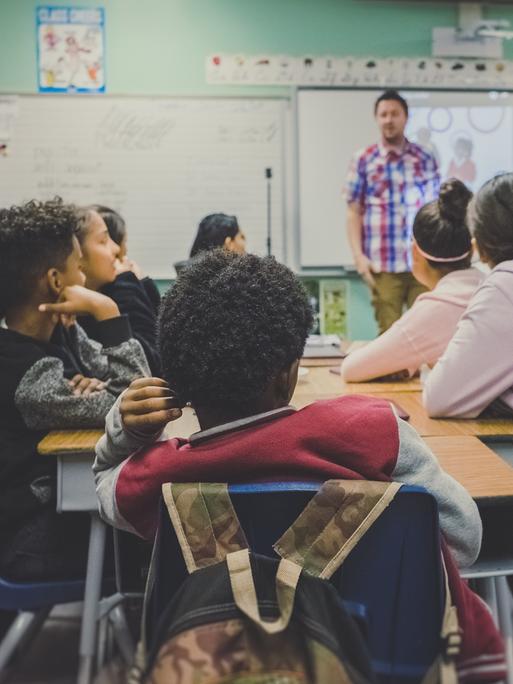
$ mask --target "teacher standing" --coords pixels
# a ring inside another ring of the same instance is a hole
[[[436,160],[430,152],[405,138],[404,132],[408,119],[408,104],[397,91],[388,90],[377,98],[374,108],[375,117],[381,136],[380,141],[355,154],[350,165],[346,186],[348,209],[347,227],[349,240],[358,272],[371,289],[373,305],[380,334],[389,328],[402,314],[404,306],[410,307],[418,295],[426,289],[415,280],[411,272],[411,245],[413,220],[419,208],[438,196],[440,179]]]

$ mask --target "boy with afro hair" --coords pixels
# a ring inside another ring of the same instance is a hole
[[[476,505],[466,491],[442,470],[431,451],[412,427],[398,417],[389,401],[363,396],[343,396],[313,403],[298,411],[289,404],[296,385],[299,363],[313,318],[304,289],[293,272],[273,259],[215,250],[190,265],[164,299],[160,315],[160,346],[165,379],[136,379],[107,415],[106,432],[97,445],[94,469],[102,516],[114,525],[151,539],[155,534],[162,483],[169,482],[224,482],[289,481],[340,479],[394,480],[426,487],[437,500],[444,541],[443,547],[452,593],[463,631],[463,643],[458,665],[468,681],[495,681],[479,671],[477,680],[472,674],[482,655],[494,664],[492,676],[504,667],[503,644],[486,607],[463,583],[449,551],[461,567],[472,564],[480,550],[481,522]],[[188,438],[160,439],[167,421],[178,419],[186,402],[192,404],[202,429]]]

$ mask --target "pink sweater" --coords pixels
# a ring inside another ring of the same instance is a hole
[[[478,416],[495,400],[500,398],[503,405],[513,410],[513,260],[503,262],[494,268],[474,295],[459,323],[455,334],[445,352],[429,375],[424,390],[424,404],[430,416],[474,418]]]
[[[478,269],[470,268],[464,270],[454,271],[443,277],[433,290],[419,296],[412,308],[408,311],[388,330],[375,340],[354,352],[344,359],[341,372],[344,380],[350,382],[361,382],[406,369],[411,375],[423,364],[434,365],[445,350],[455,331],[459,320],[476,290],[485,277]]]

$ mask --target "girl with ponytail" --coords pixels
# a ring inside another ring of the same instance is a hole
[[[419,296],[412,307],[388,330],[371,343],[349,355],[343,362],[341,372],[345,381],[362,382],[378,377],[399,374],[403,377],[410,377],[424,364],[433,366],[445,350],[455,331],[457,325],[471,298],[484,277],[480,271],[471,267],[472,244],[466,216],[472,193],[460,180],[452,179],[441,185],[439,198],[423,206],[414,219],[412,252],[413,262],[412,270],[416,279],[428,288],[428,292]]]

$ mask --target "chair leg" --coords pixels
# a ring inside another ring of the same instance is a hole
[[[506,680],[507,684],[513,684],[513,636],[512,611],[512,600],[506,577],[502,576],[495,579],[498,609],[499,626],[505,643],[507,668],[507,676]]]
[[[490,609],[496,626],[499,627],[497,596],[495,578],[491,577],[486,577],[484,578],[480,578],[475,580],[478,593],[486,603]]]
[[[30,641],[40,629],[47,617],[50,609],[45,609],[36,613],[28,612],[20,612],[14,621],[0,644],[0,673],[4,671],[11,661],[17,649],[22,647]]]
[[[112,624],[114,632],[113,632],[115,641],[126,665],[131,666],[133,661],[135,650],[135,646],[126,618],[124,608],[120,605],[115,606],[109,614],[109,619]]]
[[[77,680],[78,684],[91,684],[96,650],[97,624],[99,602],[101,593],[106,527],[99,517],[98,513],[92,513],[88,557],[86,581],[79,651],[79,667]]]

